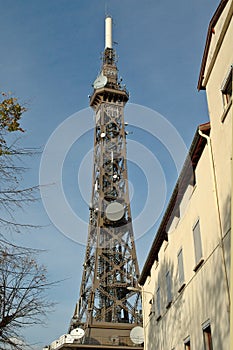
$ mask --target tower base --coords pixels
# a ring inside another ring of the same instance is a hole
[[[96,322],[86,327],[85,331],[85,335],[80,339],[76,339],[73,343],[69,343],[65,341],[60,342],[58,341],[54,347],[52,343],[50,346],[50,350],[59,350],[92,349],[119,350],[143,350],[143,344],[134,344],[130,338],[130,331],[139,324],[120,323],[102,322]]]
[[[65,344],[60,347],[56,349],[63,350],[77,350],[75,349],[81,350],[90,349],[94,350],[96,349],[113,350],[143,350],[143,346],[136,345],[128,346],[117,346],[111,345],[113,346],[97,345],[78,344]]]
[[[130,338],[130,332],[137,324],[122,323],[100,322],[93,322],[90,327],[86,329],[85,335],[83,338],[83,344],[99,346],[109,346],[113,349],[113,346],[117,348],[122,347],[122,349],[131,347],[135,348],[135,345]]]

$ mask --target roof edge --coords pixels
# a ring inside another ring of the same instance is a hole
[[[222,0],[219,5],[214,14],[209,24],[208,30],[207,33],[206,42],[202,59],[200,71],[199,76],[198,83],[197,87],[198,91],[203,90],[205,90],[205,88],[202,84],[204,77],[204,73],[207,59],[211,41],[212,36],[213,32],[213,29],[222,13],[229,0]]]

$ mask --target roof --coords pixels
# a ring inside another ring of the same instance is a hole
[[[158,261],[158,255],[161,247],[164,241],[168,241],[167,225],[173,213],[175,212],[179,205],[192,175],[197,165],[203,151],[206,143],[206,139],[200,136],[199,130],[205,134],[209,135],[210,131],[210,122],[200,125],[197,129],[192,143],[180,174],[169,202],[166,210],[161,222],[147,258],[140,276],[138,282],[141,286],[145,283],[146,279],[150,274],[151,267],[154,263],[154,261]]]
[[[202,60],[199,77],[197,89],[198,87],[198,90],[205,90],[205,88],[202,84],[204,77],[205,68],[209,51],[210,46],[211,42],[212,36],[214,33],[214,28],[220,17],[223,11],[229,0],[221,0],[221,1],[212,18],[209,24],[206,41],[205,47]]]

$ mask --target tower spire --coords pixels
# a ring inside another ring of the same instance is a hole
[[[107,15],[105,19],[105,48],[103,53],[103,57],[101,71],[100,75],[96,79],[93,84],[94,89],[93,93],[90,97],[90,106],[96,111],[101,102],[106,101],[112,101],[112,100],[126,103],[129,99],[129,95],[126,89],[126,87],[121,85],[121,81],[118,80],[117,57],[116,53],[112,46],[112,25],[113,21],[111,16]]]
[[[105,49],[110,48],[108,49],[112,49],[112,17],[108,15],[107,15],[105,19]]]

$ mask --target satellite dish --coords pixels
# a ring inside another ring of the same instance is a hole
[[[74,329],[69,333],[77,339],[80,339],[84,336],[85,332],[82,328],[78,328]]]
[[[95,89],[98,89],[104,87],[107,83],[107,77],[103,75],[99,75],[101,76],[98,76],[96,80],[95,80],[93,85]]]
[[[60,337],[58,341],[58,345],[69,344],[74,342],[74,337],[73,337],[69,334],[65,334],[61,336]]]
[[[67,334],[65,337],[65,343],[73,343],[74,339],[70,334]]]
[[[132,329],[130,333],[130,338],[134,344],[142,344],[144,341],[144,332],[142,327],[141,326],[137,326],[133,328]]]
[[[121,203],[117,202],[113,202],[109,204],[106,209],[106,216],[108,220],[113,221],[117,221],[121,219],[123,217],[124,213],[124,207]]]

